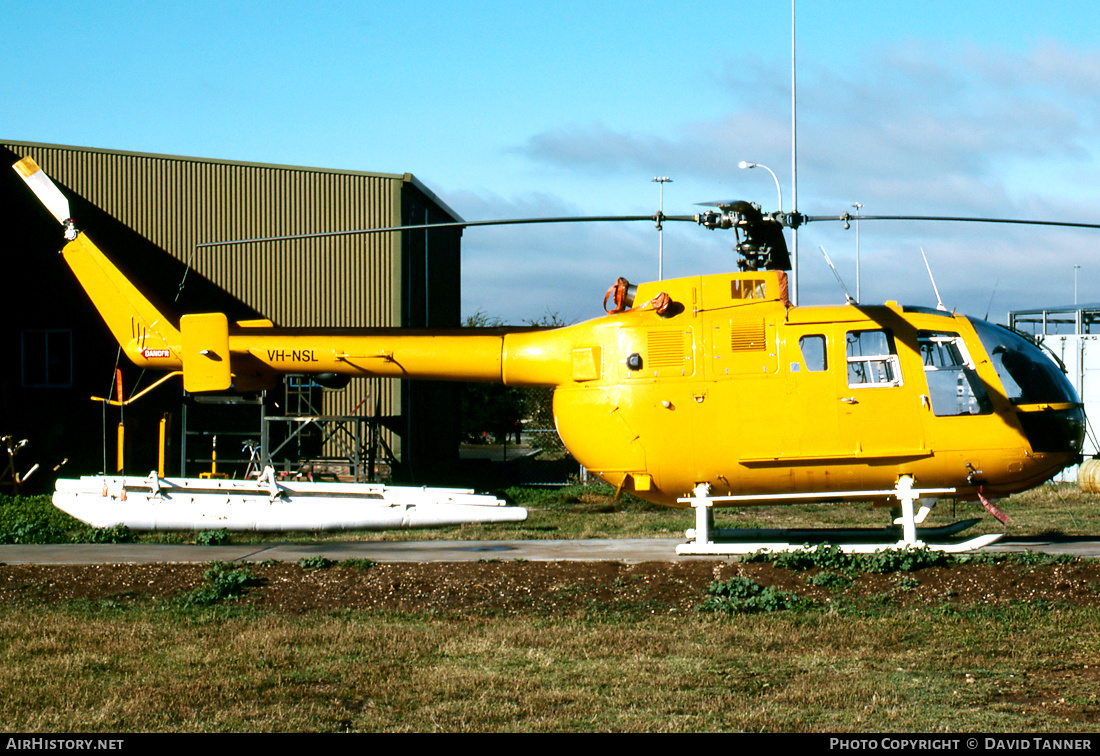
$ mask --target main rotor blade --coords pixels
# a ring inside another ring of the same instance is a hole
[[[291,241],[342,236],[404,231],[503,225],[596,222],[623,222],[648,221],[657,223],[667,221],[686,221],[695,222],[695,216],[670,216],[658,213],[654,215],[618,216],[586,216],[509,219],[481,221],[463,221],[358,229],[279,236],[206,242],[194,245],[199,248],[279,241]]]
[[[845,222],[871,220],[891,220],[914,221],[992,223],[1080,228],[1100,229],[1100,223],[1093,223],[1058,221],[971,217],[928,216],[852,215],[845,213],[839,216],[803,216],[803,222],[822,221],[836,221]]]

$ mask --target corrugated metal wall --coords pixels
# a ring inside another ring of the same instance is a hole
[[[397,233],[337,236],[320,239],[195,248],[197,243],[345,230],[402,224],[402,196],[411,192],[425,201],[419,186],[410,175],[377,174],[207,160],[19,142],[2,142],[6,147],[35,159],[48,174],[193,268],[197,272],[280,326],[385,327],[406,325],[408,306],[403,303],[403,284],[402,235]],[[401,413],[401,385],[395,381],[354,381],[345,391],[325,392],[324,414],[368,414],[377,406],[385,416]],[[179,282],[159,282],[161,296],[170,301]],[[432,209],[450,218],[453,214],[436,206]],[[389,438],[390,448],[399,449],[397,438]]]

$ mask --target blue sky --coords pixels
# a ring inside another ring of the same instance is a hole
[[[776,209],[776,187],[764,170],[738,170],[741,159],[769,165],[782,182],[785,210],[791,210],[790,3],[771,0],[704,5],[678,2],[401,2],[8,2],[5,11],[8,33],[0,50],[0,138],[190,156],[416,175],[467,220],[550,215],[653,213],[659,196],[652,177],[666,174],[665,212],[693,214],[699,201],[740,198]],[[798,210],[811,215],[839,214],[858,201],[869,214],[979,215],[1100,222],[1100,4],[997,2],[803,2],[797,8],[798,112]],[[919,251],[925,249],[946,306],[1002,321],[1007,309],[1072,302],[1077,271],[1080,301],[1100,301],[1100,232],[869,221],[860,225],[862,300],[936,304]],[[657,277],[657,232],[646,224],[468,229],[464,236],[464,308],[516,322],[554,312],[569,322],[598,315],[604,290],[621,274],[635,282]],[[818,248],[824,246],[855,293],[855,231],[813,223],[799,232],[802,303],[838,303],[844,300]],[[731,236],[680,223],[665,229],[665,277],[734,269]]]

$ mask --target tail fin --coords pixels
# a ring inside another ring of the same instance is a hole
[[[182,341],[180,332],[172,320],[153,304],[104,254],[85,234],[76,232],[69,218],[69,202],[48,177],[29,156],[14,164],[15,169],[55,218],[66,227],[66,238],[70,240],[62,250],[62,255],[116,339],[132,362],[140,366],[158,369],[179,369],[182,365]]]
[[[104,254],[85,234],[81,233],[64,247],[62,255],[112,333],[131,361],[140,366],[161,369],[179,369],[182,365],[182,341],[180,332],[170,319],[149,300]]]

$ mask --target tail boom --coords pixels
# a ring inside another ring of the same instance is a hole
[[[67,242],[61,254],[128,358],[139,367],[168,371],[182,370],[186,391],[254,390],[270,385],[279,373],[487,382],[534,386],[555,386],[567,382],[592,380],[600,375],[600,349],[591,343],[591,324],[557,329],[504,328],[413,331],[398,329],[300,329],[275,327],[267,320],[231,324],[223,313],[204,313],[176,316],[155,305],[87,236],[73,228],[68,199],[30,157],[13,166],[50,213],[64,226]]]

